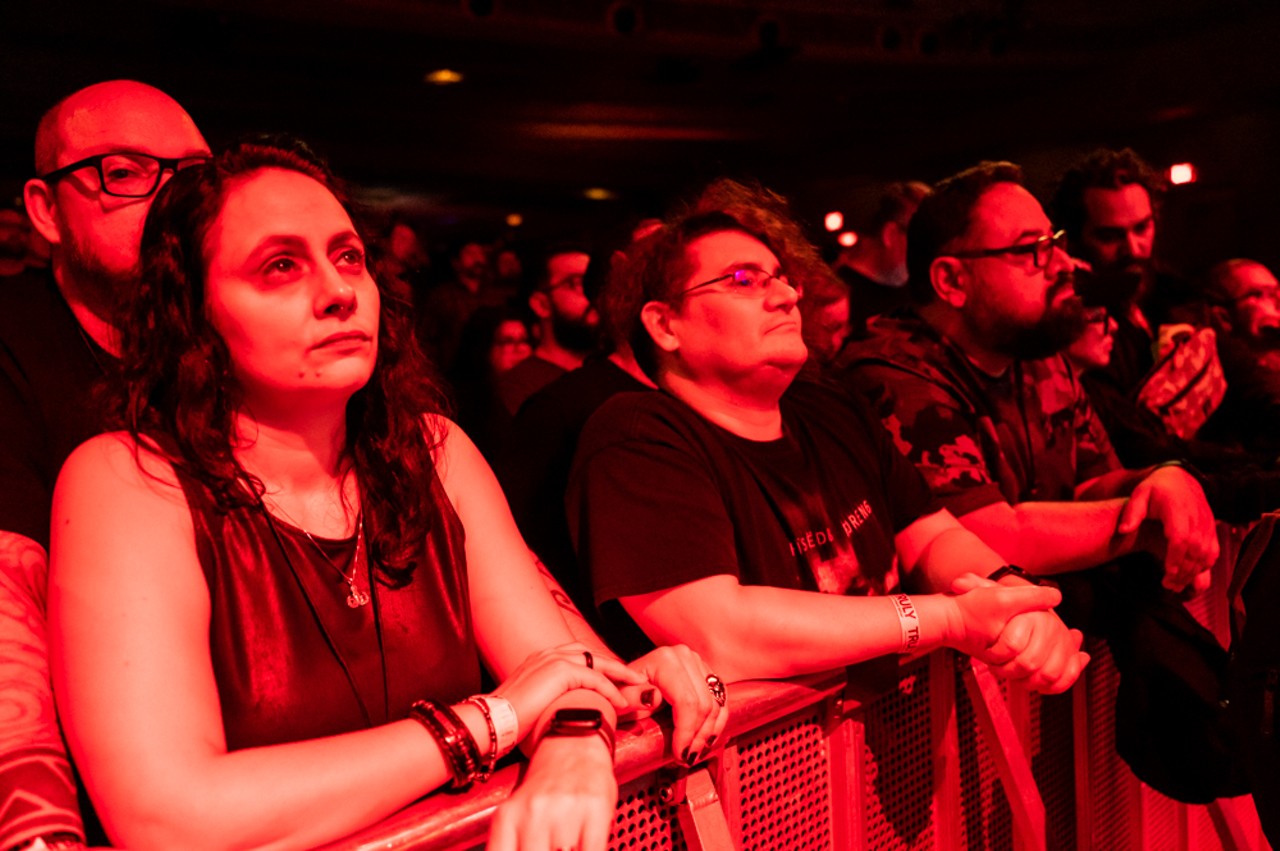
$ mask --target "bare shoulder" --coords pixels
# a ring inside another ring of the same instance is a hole
[[[433,446],[433,460],[442,479],[447,480],[450,468],[463,467],[475,460],[482,460],[479,451],[471,440],[457,423],[448,417],[440,414],[428,414],[423,417],[423,429],[429,444]]]
[[[430,415],[423,420],[429,440],[434,444],[433,462],[446,492],[455,508],[466,519],[467,509],[490,501],[495,493],[500,495],[501,491],[486,460],[465,432],[453,421],[443,415]]]
[[[66,460],[59,475],[54,502],[58,502],[58,491],[73,489],[79,492],[120,492],[122,496],[137,493],[147,493],[164,501],[185,504],[178,481],[171,464],[158,447],[149,442],[139,443],[127,432],[109,432],[94,437],[79,446]]]

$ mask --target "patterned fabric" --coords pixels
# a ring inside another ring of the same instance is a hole
[[[1227,386],[1217,352],[1215,331],[1210,328],[1195,329],[1188,324],[1162,325],[1158,335],[1158,361],[1150,375],[1145,378],[1137,396],[1140,403],[1159,416],[1169,431],[1184,439],[1192,438],[1222,402]]]
[[[1071,500],[1078,484],[1120,467],[1108,437],[1071,368],[1062,357],[1016,362],[1001,375],[991,376],[976,367],[957,346],[939,334],[914,312],[904,311],[872,320],[869,339],[849,345],[841,356],[837,373],[848,388],[866,396],[902,451],[917,465],[943,505],[959,516],[1002,500],[1012,504],[1030,500]]]

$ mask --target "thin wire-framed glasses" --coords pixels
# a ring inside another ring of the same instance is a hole
[[[1067,239],[1064,229],[1039,238],[1032,242],[997,248],[947,252],[946,256],[961,258],[980,258],[1004,255],[1028,255],[1032,256],[1035,267],[1042,270],[1047,269],[1055,248],[1067,252]]]
[[[98,173],[103,193],[117,197],[136,198],[148,197],[158,189],[164,171],[177,171],[206,162],[211,158],[207,156],[194,156],[174,158],[163,158],[140,153],[121,152],[95,155],[70,164],[39,177],[44,183],[51,184],[66,177],[75,171],[92,166]]]
[[[742,268],[689,287],[680,292],[680,296],[728,280],[730,285],[721,291],[727,294],[746,297],[763,297],[774,279],[779,281],[795,290],[798,294],[802,293],[802,287],[798,284],[792,285],[785,273],[771,274],[762,269],[754,268]]]

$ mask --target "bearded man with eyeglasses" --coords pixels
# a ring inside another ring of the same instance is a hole
[[[908,243],[909,281],[917,306],[870,323],[870,338],[847,347],[840,364],[842,383],[867,398],[898,443],[929,482],[934,495],[989,546],[1033,575],[1054,575],[1064,590],[1066,622],[1109,639],[1121,671],[1150,671],[1169,650],[1150,638],[1157,633],[1175,646],[1206,651],[1202,682],[1213,683],[1226,659],[1212,637],[1193,621],[1174,596],[1204,589],[1219,551],[1215,519],[1196,477],[1178,464],[1126,470],[1121,464],[1075,373],[1061,352],[1084,330],[1083,307],[1073,288],[1074,266],[1063,237],[1022,182],[1021,170],[1011,163],[983,163],[938,183],[911,220]],[[1123,752],[1141,777],[1177,798],[1202,800],[1231,786],[1230,768],[1203,750],[1192,755],[1196,736],[1186,716],[1154,713],[1136,738],[1121,736]],[[1172,748],[1168,738],[1185,728],[1188,747]],[[1216,693],[1203,701],[1205,714],[1217,707]]]
[[[115,311],[119,296],[133,285],[143,223],[156,191],[176,170],[209,157],[208,147],[189,115],[172,98],[152,87],[132,81],[110,81],[79,90],[49,109],[36,130],[35,177],[26,184],[23,201],[33,226],[51,244],[51,270],[9,279],[0,291],[0,719],[0,822],[0,848],[26,847],[40,840],[48,847],[73,847],[84,837],[76,790],[56,720],[46,657],[44,609],[52,490],[61,465],[73,448],[99,431],[89,392],[96,380],[115,369],[117,345]]]

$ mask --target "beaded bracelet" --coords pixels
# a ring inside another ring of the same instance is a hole
[[[498,748],[498,737],[493,718],[488,702],[484,698],[473,696],[467,698],[466,702],[474,705],[480,709],[486,723],[490,738],[490,747],[484,763],[476,774],[476,779],[482,782],[487,782],[493,772],[499,757]]]
[[[475,740],[466,726],[452,709],[433,700],[420,700],[413,704],[409,713],[410,717],[422,724],[436,740],[449,765],[452,778],[451,788],[459,790],[468,788],[475,779],[480,769],[480,756]]]

